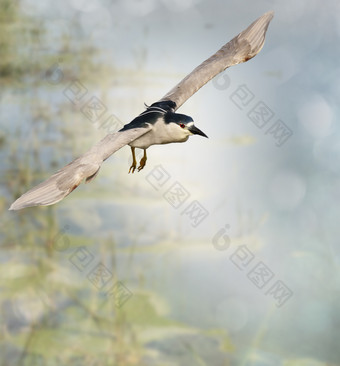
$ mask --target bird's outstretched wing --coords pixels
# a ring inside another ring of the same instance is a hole
[[[43,182],[34,187],[20,197],[10,206],[9,210],[18,210],[27,207],[43,205],[50,205],[59,202],[74,190],[85,178],[87,183],[95,177],[99,170],[103,161],[104,161],[115,152],[121,148],[149,131],[152,127],[146,124],[144,127],[129,129],[108,135],[81,156],[70,163]]]
[[[45,181],[31,189],[20,197],[11,205],[10,210],[18,210],[27,207],[42,205],[50,205],[59,202],[76,188],[85,178],[87,182],[93,179],[97,174],[103,161],[118,150],[149,131],[152,127],[147,124],[135,129],[132,121],[130,126],[116,133],[108,135],[84,154],[54,174]],[[224,46],[212,56],[200,65],[161,99],[155,103],[158,107],[164,105],[166,110],[176,110],[199,89],[220,72],[233,65],[247,61],[256,55],[261,49],[264,43],[265,36],[269,23],[273,16],[273,12],[268,12],[254,22],[246,29]]]
[[[211,79],[224,70],[229,67],[247,61],[255,56],[262,48],[264,44],[266,32],[270,22],[275,13],[271,11],[266,13],[256,20],[250,26],[235,37],[213,55],[198,66],[162,98],[157,102],[160,103],[170,101],[174,102],[175,105],[173,109],[176,110],[188,99]]]

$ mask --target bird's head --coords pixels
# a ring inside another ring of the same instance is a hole
[[[164,120],[166,124],[168,124],[169,128],[171,129],[171,133],[176,141],[181,142],[187,140],[189,136],[194,135],[200,135],[204,137],[209,137],[195,126],[193,119],[189,116],[182,114],[175,113],[171,112],[165,113]]]

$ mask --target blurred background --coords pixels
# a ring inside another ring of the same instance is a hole
[[[340,4],[334,0],[295,1],[261,0],[252,1],[162,0],[0,0],[0,102],[0,190],[0,251],[0,365],[99,365],[179,365],[306,366],[339,365],[340,281],[339,269],[340,129],[336,121],[340,94],[339,42],[340,34]],[[146,168],[139,173],[127,174],[131,161],[129,147],[124,148],[107,160],[94,181],[79,188],[57,205],[12,212],[7,209],[16,198],[85,151],[108,133],[116,131],[144,110],[143,103],[150,104],[161,97],[196,66],[265,12],[275,10],[263,50],[251,61],[227,70],[195,94],[179,111],[191,116],[210,139],[193,136],[187,143],[150,147]]]

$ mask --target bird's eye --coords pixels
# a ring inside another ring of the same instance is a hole
[[[185,126],[185,124],[181,123],[178,125],[182,128],[186,127]]]

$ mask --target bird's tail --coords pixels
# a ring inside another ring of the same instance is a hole
[[[86,183],[95,177],[99,170],[102,162],[97,159],[92,160],[84,159],[85,153],[84,155],[76,159],[67,165],[43,182],[34,187],[20,197],[10,206],[9,210],[18,210],[27,207],[43,205],[51,205],[60,201],[77,188],[84,179],[86,179]]]

